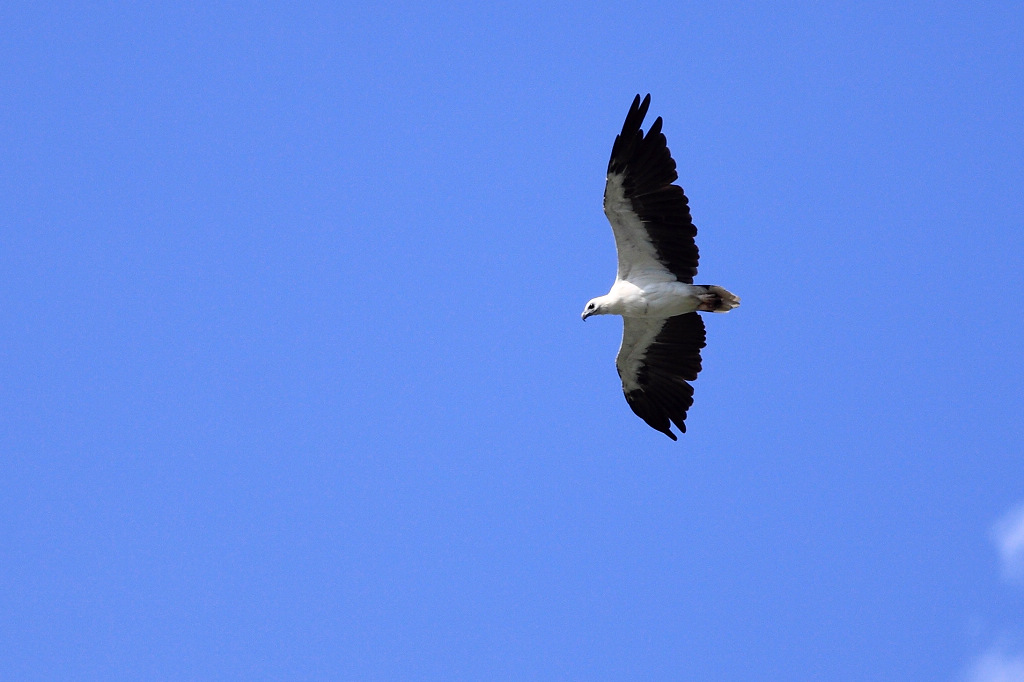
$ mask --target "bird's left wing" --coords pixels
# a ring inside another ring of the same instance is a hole
[[[625,280],[642,272],[649,279],[692,283],[698,264],[698,249],[695,243],[696,228],[692,222],[687,199],[682,188],[672,183],[677,179],[676,165],[667,146],[660,116],[652,125],[645,136],[641,128],[650,104],[649,93],[643,100],[637,95],[625,120],[622,131],[615,139],[608,167],[603,208],[614,232],[618,256],[618,279]]]
[[[671,430],[672,423],[684,434],[686,413],[693,402],[693,387],[687,382],[695,379],[701,369],[700,350],[705,347],[706,336],[703,322],[698,313],[694,312],[669,318],[623,318],[624,326],[622,343],[616,359],[616,364],[626,399],[634,413],[655,429],[676,440],[676,436]]]

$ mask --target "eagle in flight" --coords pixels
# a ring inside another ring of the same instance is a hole
[[[626,399],[633,412],[653,428],[676,440],[671,424],[685,433],[685,417],[693,401],[693,388],[688,382],[695,380],[701,368],[700,350],[705,346],[705,327],[697,311],[724,313],[740,305],[740,298],[720,286],[692,284],[698,263],[698,249],[694,240],[696,233],[683,189],[672,183],[679,177],[658,117],[645,135],[641,127],[650,105],[649,93],[642,101],[637,94],[613,146],[608,166],[603,209],[612,226],[618,255],[617,277],[608,294],[589,300],[581,316],[584,320],[593,315],[612,314],[623,316],[623,339],[615,361]]]

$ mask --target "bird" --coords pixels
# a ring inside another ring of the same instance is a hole
[[[645,135],[641,127],[651,104],[650,93],[642,100],[638,93],[613,144],[607,171],[603,210],[611,225],[616,246],[618,263],[616,278],[608,294],[591,299],[583,309],[582,320],[595,315],[620,315],[623,319],[623,338],[615,361],[625,398],[633,412],[651,427],[677,441],[672,425],[685,434],[685,417],[693,402],[693,382],[702,368],[700,350],[706,346],[706,331],[699,312],[725,313],[740,305],[740,298],[719,285],[694,285],[698,262],[697,231],[690,214],[688,199],[679,184],[676,164],[667,145],[662,118],[658,116]]]

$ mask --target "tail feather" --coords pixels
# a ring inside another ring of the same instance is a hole
[[[723,313],[727,312],[740,305],[740,298],[722,287],[714,285],[705,286],[707,293],[700,296],[701,304],[698,310],[710,312]]]

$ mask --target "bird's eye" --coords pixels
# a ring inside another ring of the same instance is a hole
[[[590,304],[588,307],[588,309],[592,310],[596,307],[595,306],[594,304]]]

